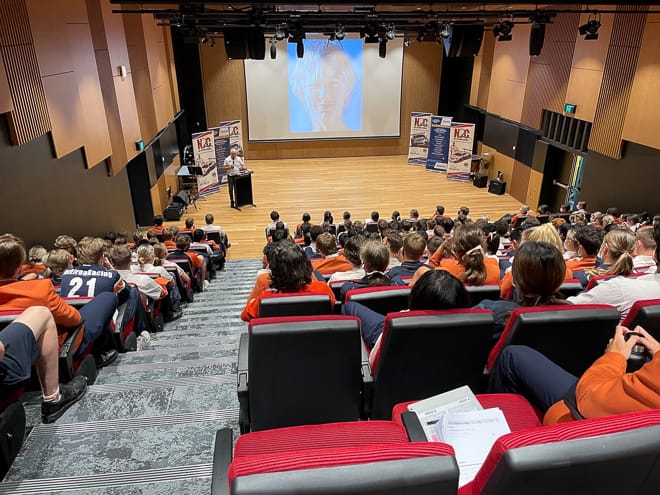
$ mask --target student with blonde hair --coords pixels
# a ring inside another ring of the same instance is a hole
[[[600,254],[602,261],[599,266],[581,271],[577,271],[573,274],[582,284],[585,288],[593,277],[607,275],[615,276],[620,275],[626,276],[633,272],[633,260],[632,256],[634,252],[636,239],[634,234],[628,229],[615,228],[605,235],[600,250]]]
[[[52,249],[45,257],[44,261],[47,268],[46,277],[50,278],[54,286],[60,286],[61,284],[62,276],[66,270],[72,267],[72,257],[70,253],[63,249]]]

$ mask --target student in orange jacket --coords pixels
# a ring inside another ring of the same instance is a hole
[[[271,274],[271,288],[263,290],[258,296],[249,300],[240,316],[243,321],[248,321],[259,316],[259,303],[264,296],[275,294],[298,293],[298,292],[328,294],[332,305],[336,302],[333,292],[325,282],[313,281],[311,262],[302,249],[290,240],[284,240],[279,242],[269,257]]]
[[[112,348],[112,338],[108,325],[118,304],[116,295],[112,293],[100,294],[81,308],[80,312],[68,304],[56,292],[50,279],[38,279],[19,282],[18,276],[26,255],[22,240],[10,234],[0,235],[0,311],[22,311],[32,306],[45,306],[51,311],[56,325],[65,329],[77,326],[84,320],[85,324],[84,337],[75,357],[81,354],[90,344],[97,343],[95,355],[99,368],[111,363],[117,358],[117,352]],[[64,332],[59,338],[61,344],[66,336]]]
[[[562,400],[574,385],[577,409],[584,418],[593,418],[638,411],[660,408],[660,344],[645,330],[638,326],[633,330],[643,336],[632,335],[626,342],[626,334],[631,331],[622,326],[618,326],[603,355],[579,379],[560,368],[535,350],[525,346],[509,346],[504,349],[497,362],[491,377],[489,393],[519,393],[527,397],[530,402],[545,413],[544,424],[548,425],[573,419]],[[626,364],[634,345],[639,343],[644,346],[650,359],[635,373],[626,373]]]

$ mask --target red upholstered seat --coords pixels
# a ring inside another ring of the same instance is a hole
[[[608,417],[584,420],[515,432],[500,437],[495,443],[474,480],[459,489],[459,495],[477,495],[483,493],[538,493],[532,485],[551,478],[558,482],[551,485],[554,493],[604,493],[596,484],[601,483],[611,483],[609,493],[639,493],[633,483],[654,482],[647,473],[635,476],[634,466],[654,472],[655,482],[659,481],[658,460],[660,453],[660,409]],[[602,438],[602,442],[591,442],[575,443],[569,442],[623,432],[629,432],[642,428],[648,428],[631,440],[624,435],[608,438]],[[529,472],[521,474],[522,470],[512,475],[506,471],[512,466],[533,459],[534,466],[524,466]],[[577,474],[583,486],[573,483],[573,490],[565,486],[571,484],[571,475]],[[523,451],[517,457],[512,451],[531,446],[540,447]],[[645,440],[649,443],[638,453],[634,448]],[[651,461],[644,462],[643,455],[650,455]],[[622,463],[633,461],[633,468]],[[617,484],[629,487],[622,490]],[[636,456],[640,456],[640,460],[635,463]],[[619,459],[616,450],[620,447]],[[543,455],[546,449],[548,456]]]
[[[441,443],[416,442],[410,443],[380,444],[376,445],[304,450],[271,454],[255,455],[235,458],[228,471],[228,479],[230,486],[234,478],[248,475],[334,467],[341,466],[436,456],[451,456],[455,453],[449,445]]]
[[[502,410],[512,432],[532,428],[541,427],[542,423],[537,412],[529,402],[522,396],[515,394],[480,394],[475,396],[484,409],[499,407]],[[392,421],[402,425],[401,415],[408,410],[408,406],[417,401],[411,401],[398,404],[393,408],[392,417]]]
[[[261,298],[259,305],[259,317],[298,316],[331,314],[335,311],[329,294],[321,293],[298,292],[296,293],[286,293],[282,294],[278,293],[266,295]]]
[[[607,305],[572,305],[568,304],[517,308],[513,311],[502,334],[488,356],[487,367],[491,371],[503,348],[509,345],[526,345],[537,350],[570,373],[579,376],[601,355],[620,319],[620,314],[614,307]]]
[[[384,444],[407,443],[408,437],[402,425],[389,421],[364,421],[360,422],[350,422],[332,423],[317,425],[308,425],[260,431],[242,435],[237,440],[234,451],[234,458],[253,455],[305,450],[350,447]]]

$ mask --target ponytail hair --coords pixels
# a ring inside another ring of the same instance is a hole
[[[600,275],[621,275],[626,276],[633,272],[633,264],[632,253],[634,253],[636,237],[632,232],[626,229],[617,229],[612,230],[606,234],[603,240],[603,245],[607,246],[609,256],[615,261],[607,268],[596,268],[584,271],[588,278]]]
[[[453,239],[453,248],[460,264],[464,267],[465,271],[461,278],[462,282],[473,285],[482,285],[485,281],[487,277],[484,255],[485,247],[485,243],[483,231],[477,226],[473,224],[465,224],[458,227],[455,232]]]
[[[137,259],[139,267],[139,272],[144,272],[144,265],[152,263],[155,265],[155,259],[154,248],[150,244],[146,244],[140,246],[137,250]]]
[[[163,243],[158,243],[153,246],[154,258],[153,262],[154,266],[163,266],[163,262],[167,256],[168,252],[167,249]]]

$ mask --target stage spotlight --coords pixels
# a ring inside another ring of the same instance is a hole
[[[285,39],[286,35],[285,31],[284,30],[281,25],[279,26],[277,26],[277,27],[274,34],[275,38],[277,41],[281,41]]]
[[[511,41],[512,37],[511,32],[514,26],[514,22],[508,20],[506,21],[502,21],[496,24],[493,29],[493,33],[497,40],[498,41]]]
[[[585,40],[598,40],[598,32],[601,25],[600,18],[599,14],[597,18],[590,18],[587,23],[582,25],[578,28],[580,35],[584,36]]]
[[[382,26],[385,28],[385,36],[388,40],[392,40],[394,39],[396,35],[395,28],[394,24],[391,24]]]
[[[296,52],[297,58],[303,58],[304,54],[304,46],[303,39],[301,38],[299,39],[298,39],[296,43],[297,45]]]
[[[385,58],[386,58],[387,45],[387,41],[384,39],[380,41],[379,42],[379,57],[384,59]]]
[[[343,25],[339,24],[338,23],[333,34],[333,39],[339,41],[343,40],[345,37],[345,30]]]
[[[208,36],[204,36],[203,38],[202,36],[201,43],[203,44],[207,44],[209,40]]]
[[[365,43],[379,43],[380,40],[378,27],[375,23],[371,23],[366,26],[360,30],[360,37],[363,38]]]
[[[443,23],[441,31],[440,29],[439,35],[442,39],[446,39],[450,37],[451,35],[451,26],[447,23]]]
[[[276,40],[275,39],[271,39],[270,52],[270,58],[275,61],[277,53],[276,42]]]

